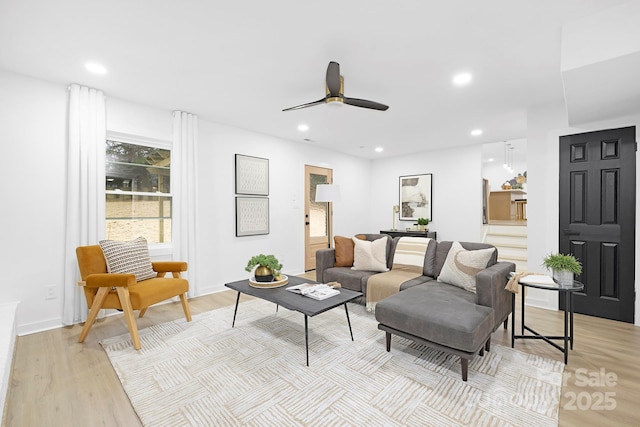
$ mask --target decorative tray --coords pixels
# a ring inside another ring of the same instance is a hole
[[[283,286],[288,284],[288,278],[286,275],[282,275],[280,280],[268,282],[259,282],[255,280],[255,277],[251,277],[249,280],[249,285],[256,288],[275,288]]]

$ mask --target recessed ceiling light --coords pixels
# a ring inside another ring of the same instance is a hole
[[[298,125],[298,130],[302,132],[305,132],[309,130],[309,126],[305,124],[302,124]]]
[[[470,134],[473,136],[478,136],[482,134],[484,132],[480,129],[475,129],[470,132]]]
[[[375,152],[382,152],[384,151],[383,147],[376,147],[375,150]]]
[[[469,73],[464,72],[466,73],[462,73],[456,74],[453,78],[453,83],[458,86],[460,86],[468,84],[472,79],[472,75]]]
[[[85,63],[85,68],[89,71],[96,74],[103,74],[107,73],[107,69],[103,66],[99,64],[95,63],[87,63],[86,65]]]
[[[494,160],[494,158],[489,158],[488,157],[487,162],[493,162]]]

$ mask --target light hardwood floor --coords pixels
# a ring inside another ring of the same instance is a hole
[[[18,337],[3,426],[132,426],[141,425],[105,353],[99,345],[101,339],[128,332],[122,315],[118,315],[99,321],[92,329],[85,343],[76,343],[81,327],[77,325],[25,336]],[[569,353],[569,363],[566,367],[559,418],[561,426],[640,426],[640,371],[637,367],[640,354],[640,328],[627,324],[581,315],[575,315],[575,349]],[[562,313],[527,307],[527,325],[539,331],[554,335],[562,335]],[[234,304],[236,294],[232,290],[190,299],[191,312],[195,314]],[[150,308],[144,318],[137,319],[139,328],[183,317],[181,303],[171,303]],[[535,340],[516,341],[516,349],[561,361],[562,353],[543,342]],[[493,334],[492,343],[510,347],[510,331],[501,327]],[[243,296],[241,301],[246,301],[251,297]],[[314,278],[313,272],[306,277]]]

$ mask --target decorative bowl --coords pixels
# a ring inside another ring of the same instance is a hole
[[[282,275],[280,280],[274,280],[270,282],[265,282],[257,281],[254,276],[249,279],[249,285],[256,288],[264,288],[264,289],[281,287],[288,284],[288,278],[286,275]]]

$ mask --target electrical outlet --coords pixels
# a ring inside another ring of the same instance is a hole
[[[47,300],[51,300],[56,298],[56,286],[54,285],[47,285],[49,286],[45,286],[45,299]]]

